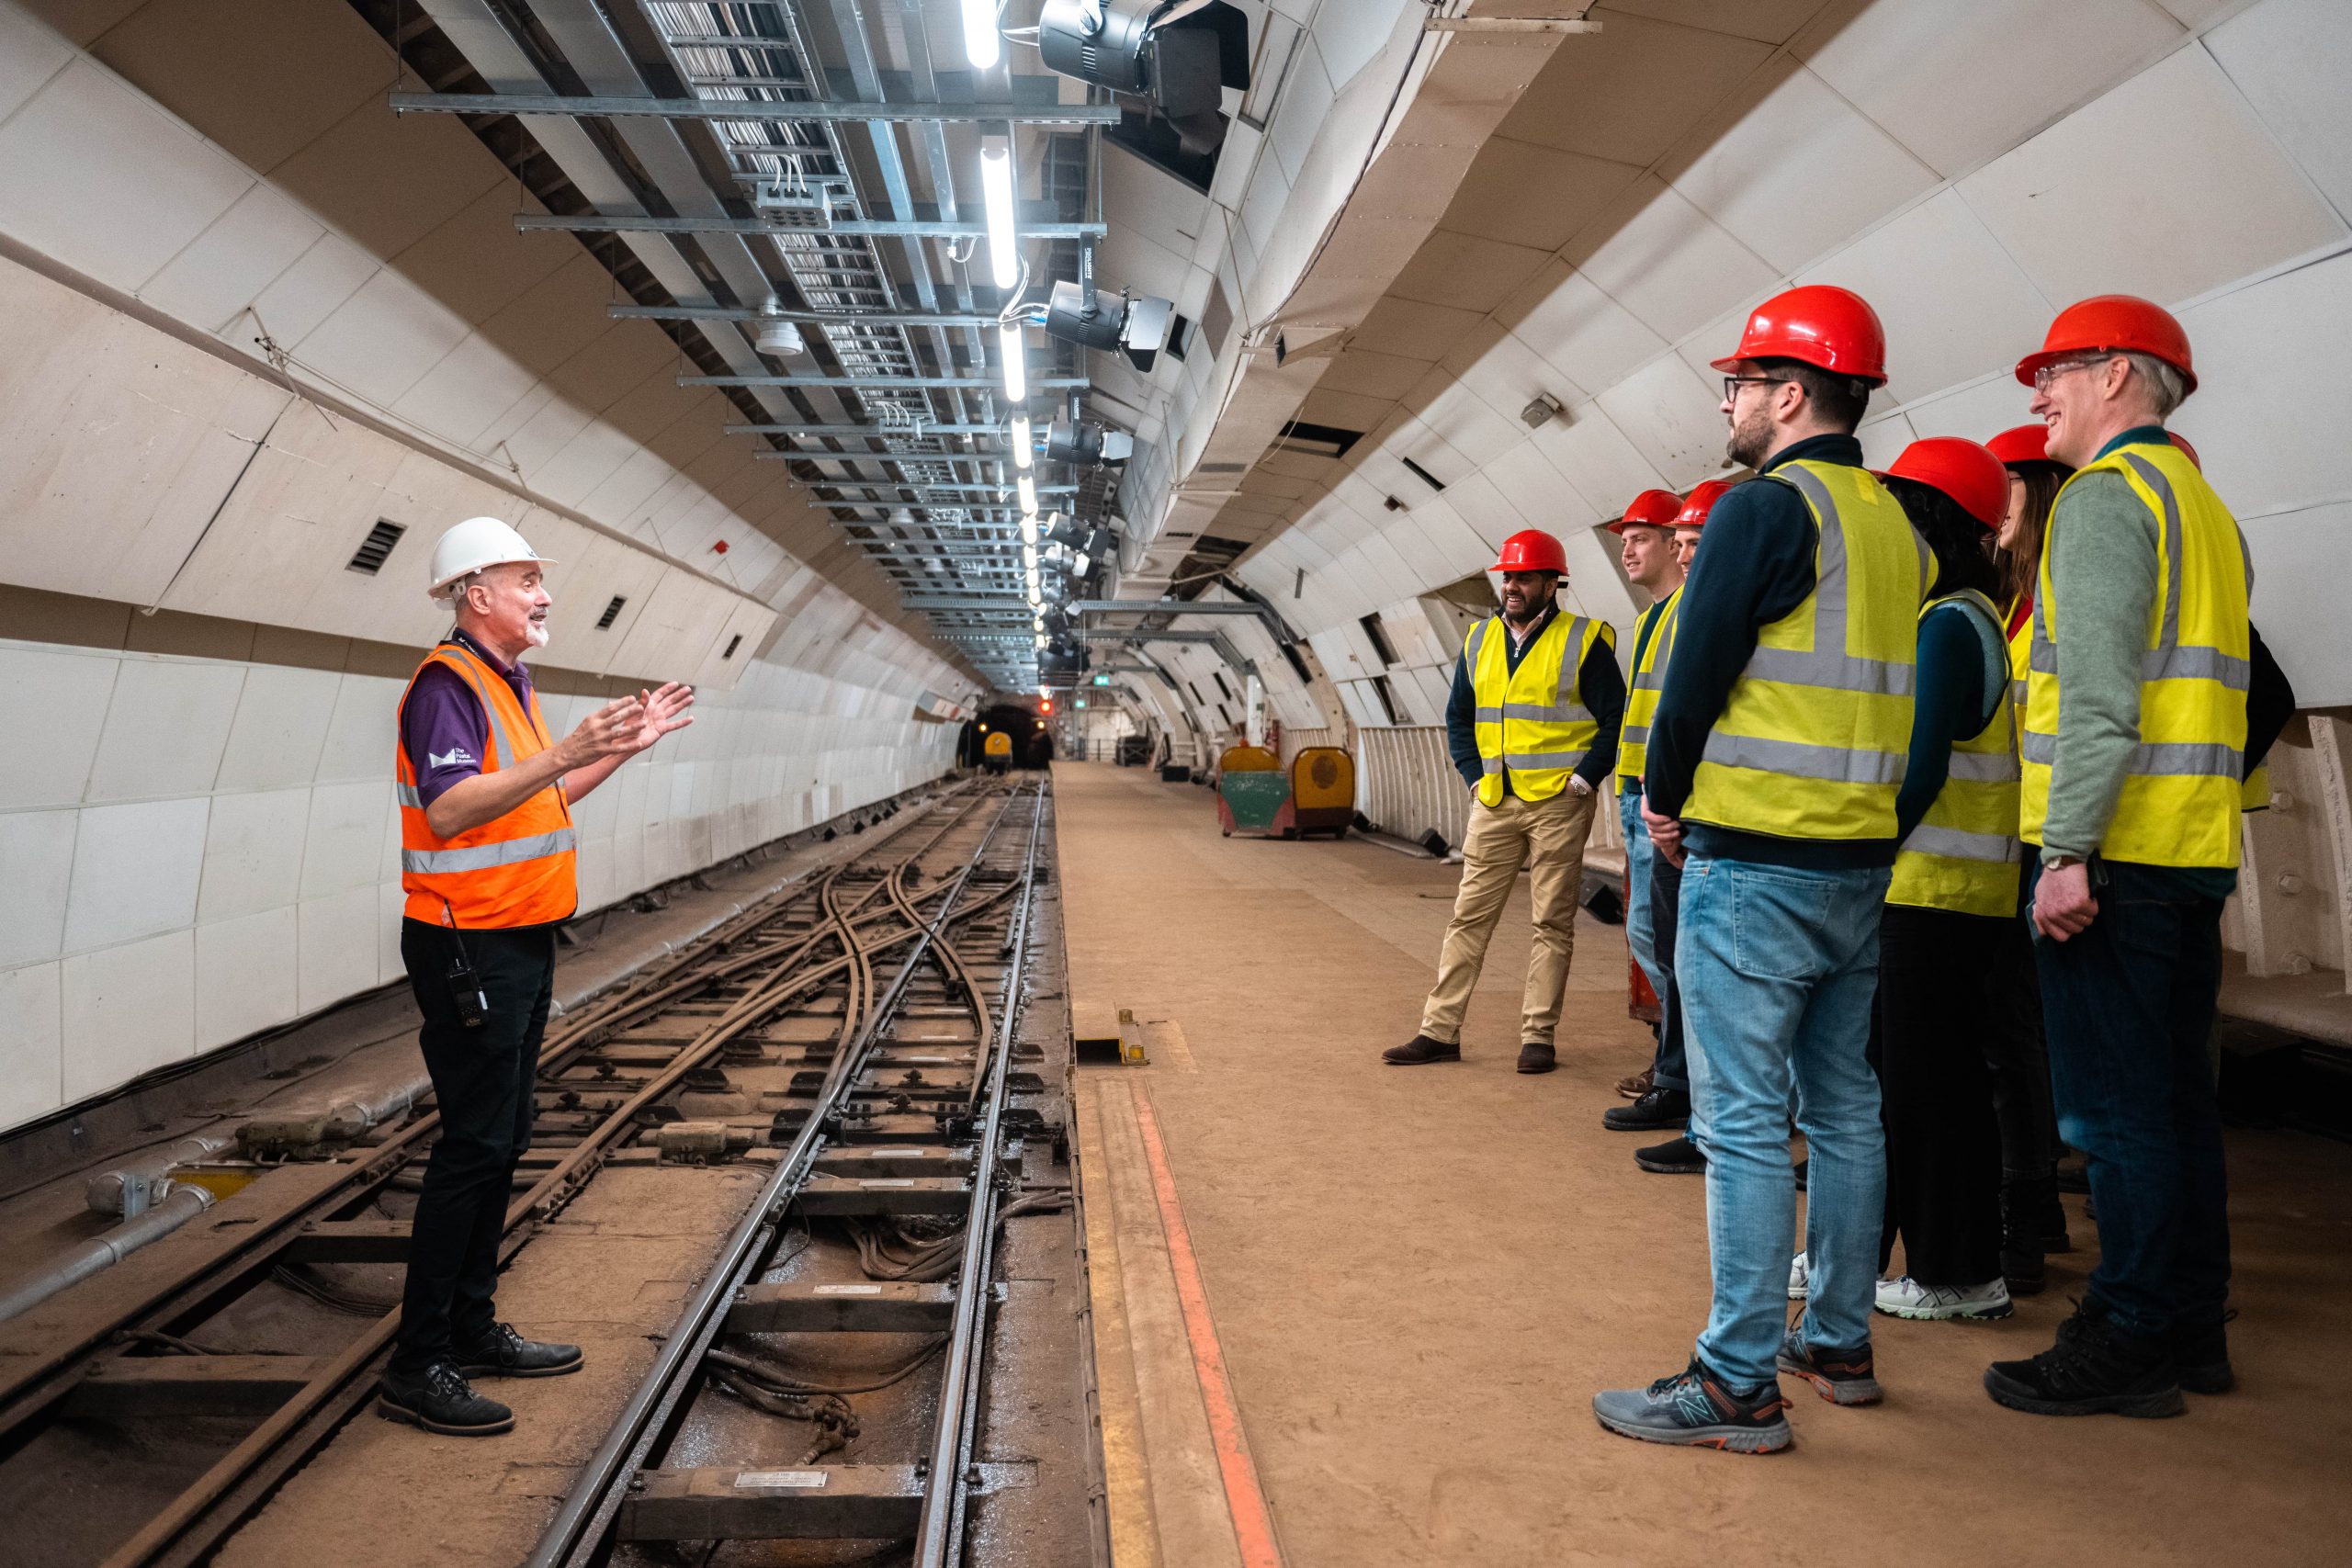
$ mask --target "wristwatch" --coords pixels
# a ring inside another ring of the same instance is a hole
[[[2062,853],[2048,859],[2044,863],[2047,869],[2064,869],[2086,864],[2086,857]]]
[[[1572,773],[1568,781],[1570,788],[1580,797],[1590,796],[1594,792],[1594,786],[1580,775]]]

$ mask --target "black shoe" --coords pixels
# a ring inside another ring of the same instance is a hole
[[[1635,1150],[1634,1161],[1643,1170],[1667,1174],[1702,1174],[1706,1168],[1706,1157],[1687,1136],[1663,1144]]]
[[[1412,1041],[1404,1045],[1390,1048],[1383,1053],[1383,1061],[1390,1065],[1422,1065],[1440,1062],[1457,1062],[1462,1059],[1458,1044],[1440,1042],[1422,1034],[1417,1034]]]
[[[497,1323],[485,1341],[476,1346],[458,1348],[457,1356],[460,1370],[468,1377],[495,1376],[529,1378],[562,1375],[579,1371],[585,1362],[581,1348],[576,1345],[538,1342],[524,1338],[508,1324]]]
[[[1791,1326],[1776,1356],[1777,1370],[1800,1377],[1813,1385],[1823,1399],[1838,1405],[1861,1405],[1880,1403],[1883,1393],[1875,1379],[1872,1353],[1868,1343],[1855,1349],[1831,1349],[1809,1347],[1804,1342],[1801,1326]]]
[[[379,1381],[378,1408],[380,1416],[445,1435],[482,1436],[503,1434],[514,1427],[513,1413],[507,1406],[476,1393],[454,1363],[446,1359],[434,1362],[418,1375],[405,1376],[388,1371]]]
[[[2229,1359],[2225,1324],[2236,1314],[2227,1313],[2222,1321],[2201,1328],[2177,1325],[2172,1337],[2172,1353],[2182,1389],[2202,1395],[2219,1395],[2235,1388],[2234,1371]]]
[[[2000,1254],[2001,1273],[2011,1297],[2036,1295],[2046,1288],[2047,1277],[2042,1254],[2039,1249],[2017,1251],[2005,1245]]]
[[[1793,1168],[1794,1184],[1797,1190],[1802,1191],[1807,1190],[1809,1176],[1809,1158],[1795,1162]]]
[[[1542,1074],[1555,1070],[1556,1063],[1555,1047],[1550,1043],[1530,1042],[1522,1044],[1517,1059],[1516,1070],[1522,1074]]]
[[[1690,1097],[1686,1089],[1653,1089],[1629,1105],[1611,1108],[1603,1113],[1604,1127],[1617,1131],[1651,1131],[1678,1129],[1686,1126],[1690,1113]]]
[[[2052,1179],[2056,1190],[2061,1192],[2086,1194],[2090,1190],[2087,1174],[2087,1159],[2077,1159],[2058,1164],[2053,1168]]]
[[[2029,1360],[1993,1362],[1983,1376],[1987,1393],[1996,1403],[2028,1413],[2054,1416],[2078,1416],[2107,1413],[2132,1417],[2154,1418],[2181,1415],[2187,1408],[2168,1345],[2120,1333],[2094,1303],[2086,1303],[2058,1331],[2054,1346]]]
[[[1645,1389],[1608,1391],[1593,1396],[1593,1410],[1600,1424],[1612,1432],[1647,1441],[1746,1453],[1769,1453],[1788,1448],[1792,1437],[1785,1415],[1788,1404],[1774,1381],[1744,1394],[1734,1393],[1694,1359],[1683,1373],[1655,1381]]]

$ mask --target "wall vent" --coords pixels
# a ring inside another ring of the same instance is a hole
[[[1442,492],[1446,487],[1427,469],[1408,457],[1400,457],[1399,460],[1403,466],[1431,487],[1435,491]]]
[[[347,564],[347,570],[366,575],[376,575],[397,543],[406,531],[406,525],[379,519]]]
[[[615,623],[625,604],[625,596],[616,594],[607,604],[596,624],[596,630],[609,629]]]
[[[730,659],[737,650],[742,639],[742,634],[736,634],[731,636],[721,655],[723,660]]]

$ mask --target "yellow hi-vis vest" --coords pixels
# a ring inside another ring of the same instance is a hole
[[[2251,675],[2248,599],[2252,580],[2250,558],[2234,519],[2186,455],[2168,443],[2134,443],[2110,452],[2068,479],[2068,488],[2093,472],[2119,472],[2156,519],[2159,578],[2143,658],[2137,747],[2098,851],[2109,859],[2154,865],[2234,868],[2240,863],[2246,696]],[[2041,844],[2062,705],[2056,640],[2064,633],[2050,568],[2054,553],[2045,540],[2033,618],[2022,757],[2022,838]],[[2058,527],[2062,514],[2053,508],[2050,527]]]
[[[1945,784],[1900,848],[1886,897],[1886,903],[2000,918],[2013,917],[2018,908],[2021,856],[2018,838],[2019,775],[2013,707],[2004,682],[1992,716],[1976,735],[1952,744]],[[1920,621],[1943,605],[1957,604],[1978,621],[1991,649],[2002,649],[2001,622],[1989,599],[1972,589],[1933,600],[1921,611]],[[1993,659],[1986,672],[1996,676],[2006,669],[2006,658]]]
[[[1465,638],[1464,658],[1472,677],[1476,705],[1476,735],[1484,770],[1476,797],[1490,808],[1502,802],[1506,769],[1512,795],[1533,802],[1555,796],[1598,738],[1598,722],[1582,703],[1577,679],[1583,660],[1597,637],[1614,645],[1614,632],[1604,621],[1556,612],[1511,671],[1508,659],[1509,631],[1499,615],[1473,626]]]
[[[1899,504],[1872,474],[1860,468],[1800,459],[1776,467],[1768,478],[1789,484],[1804,499],[1816,526],[1815,590],[1787,615],[1764,628],[1705,745],[1682,816],[1685,819],[1784,838],[1828,840],[1893,840],[1897,830],[1894,802],[1904,773],[1912,721],[1917,618],[1933,573],[1929,554]]]
[[[1620,735],[1615,774],[1621,784],[1640,782],[1645,769],[1646,743],[1658,703],[1675,631],[1681,589],[1678,588],[1647,614],[1654,618],[1648,639],[1643,644],[1632,674]]]

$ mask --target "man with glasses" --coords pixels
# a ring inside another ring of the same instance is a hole
[[[1854,432],[1885,371],[1883,329],[1868,303],[1844,288],[1809,285],[1758,306],[1724,372],[1730,459],[1760,474],[1721,498],[1708,516],[1703,563],[1683,587],[1676,646],[1648,742],[1644,817],[1657,853],[1684,864],[1674,977],[1690,1035],[1694,1117],[1705,1126],[1713,1311],[1688,1368],[1643,1387],[1597,1394],[1595,1416],[1610,1430],[1645,1440],[1750,1452],[1776,1451],[1792,1440],[1777,1374],[1790,1371],[1841,1405],[1878,1400],[1869,1337],[1885,1180],[1878,1088],[1865,1056],[1877,962],[1878,919],[1897,848],[1895,805],[1911,733],[1915,627],[1932,570],[1901,505],[1866,468]],[[1809,1148],[1809,1306],[1797,1328],[1784,1325],[1797,1187],[1788,1134],[1792,1087]]]
[[[2220,917],[2235,884],[2255,650],[2249,624],[2250,561],[2233,517],[2162,424],[2197,384],[2186,334],[2171,314],[2142,299],[2103,295],[2067,308],[2016,370],[2046,429],[2049,457],[2075,468],[2050,515],[2033,606],[2022,739],[2022,837],[2041,852],[2027,871],[2059,1130],[2086,1155],[2102,1252],[2081,1304],[2043,1354],[1987,1368],[1984,1386],[1997,1403],[2034,1414],[2166,1416],[2185,1410],[2182,1390],[2218,1394],[2233,1385],[2223,1325],[2230,1268],[2223,1151],[2208,1048],[2222,967]]]

